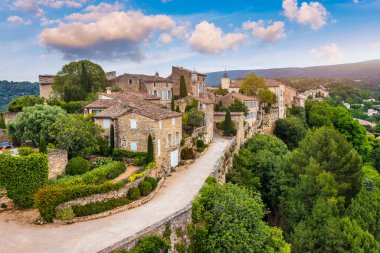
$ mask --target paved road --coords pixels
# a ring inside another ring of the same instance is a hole
[[[97,252],[122,240],[180,210],[188,205],[201,188],[205,180],[212,170],[214,165],[228,144],[228,141],[216,137],[206,153],[188,168],[177,172],[167,179],[163,186],[154,198],[148,203],[134,209],[129,210],[104,218],[75,224],[58,226],[54,225],[43,226],[19,224],[12,222],[8,223],[1,219],[0,213],[0,252],[5,253],[36,252],[40,253],[45,252],[64,253],[85,252],[83,253]]]

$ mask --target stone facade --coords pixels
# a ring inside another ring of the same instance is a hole
[[[240,112],[231,112],[231,118],[233,122],[235,122],[237,130],[237,135],[236,135],[238,146],[242,145],[245,141],[245,136],[244,117],[244,113]],[[216,112],[214,113],[214,117],[215,123],[220,122],[225,120],[225,112]],[[214,129],[217,131],[216,127],[216,125]]]
[[[60,175],[62,175],[65,171],[66,166],[68,162],[68,154],[67,150],[49,150],[48,153],[48,165],[49,171],[48,178],[51,179],[55,179]]]
[[[52,93],[52,83],[53,85],[55,75],[39,75],[39,79],[40,97],[43,97],[47,99],[51,97]]]
[[[278,109],[278,118],[282,119],[286,117],[286,113],[285,94],[285,85],[282,83],[272,79],[265,79],[265,81],[269,89],[276,95],[277,101],[277,103],[272,107],[277,107]]]
[[[189,70],[182,67],[177,67],[173,66],[172,69],[172,73],[168,78],[172,79],[173,85],[173,92],[175,96],[178,96],[180,92],[180,80],[181,76],[184,76],[185,81],[187,89],[188,95],[192,95],[196,97],[205,97],[206,91],[207,86],[205,82],[205,79],[207,75],[194,71]]]
[[[9,210],[14,208],[14,203],[12,199],[8,198],[7,193],[8,192],[4,189],[1,189],[0,187],[0,211],[5,210]]]
[[[291,87],[286,85],[285,88],[284,93],[285,101],[285,105],[288,107],[292,107],[292,105],[296,104],[295,98],[297,95],[297,90]]]

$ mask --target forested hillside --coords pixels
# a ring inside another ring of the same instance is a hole
[[[0,111],[2,111],[6,110],[7,104],[13,99],[21,96],[28,95],[34,95],[39,94],[39,87],[38,83],[24,82],[19,82],[7,81],[3,80],[5,81],[0,81]]]

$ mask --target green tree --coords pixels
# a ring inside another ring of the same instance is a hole
[[[182,75],[181,74],[180,81],[180,98],[187,97],[188,95],[187,88],[184,76]]]
[[[174,96],[172,96],[171,101],[171,107],[170,107],[172,111],[175,111],[175,105]]]
[[[39,104],[43,104],[45,100],[43,97],[40,97],[35,95],[33,96],[22,96],[11,100],[8,105],[8,108],[7,108],[9,112],[21,112],[23,108],[28,107],[30,107]]]
[[[223,133],[225,136],[229,136],[233,134],[233,126],[231,116],[231,114],[229,110],[228,109],[225,115],[225,117],[224,124]]]
[[[61,97],[65,101],[77,101],[84,100],[92,93],[102,91],[105,89],[107,80],[106,76],[102,68],[98,65],[87,60],[81,60],[83,61],[73,62],[65,65],[58,73],[54,79],[53,87],[53,91]]]
[[[90,119],[85,118],[81,115],[72,115],[66,118],[59,118],[53,125],[54,132],[56,133],[56,145],[60,148],[68,150],[70,157],[79,156],[85,157],[89,155],[99,151],[99,147],[97,138],[101,134],[102,129],[98,126]]]
[[[292,150],[298,146],[299,141],[303,139],[305,137],[307,130],[307,126],[306,124],[301,118],[293,116],[288,116],[288,117],[284,119],[280,119],[275,122],[274,134],[279,138],[285,142],[290,150]]]
[[[154,155],[153,142],[152,137],[150,134],[148,137],[148,148],[147,163],[148,164],[154,160]]]
[[[23,111],[18,114],[15,121],[8,124],[8,132],[11,138],[15,138],[21,141],[31,141],[36,148],[39,144],[39,142],[42,134],[45,141],[49,143],[53,143],[55,139],[56,135],[53,125],[58,119],[62,119],[64,122],[68,114],[61,108],[56,106],[40,105],[36,105],[32,107],[27,107],[23,109]]]
[[[115,135],[114,126],[115,125],[111,124],[110,131],[110,152],[112,153],[115,147]]]
[[[305,108],[300,106],[292,105],[292,107],[286,111],[290,114],[289,115],[295,116],[300,118],[304,121],[306,121]]]
[[[196,108],[192,108],[187,114],[188,114],[188,119],[187,124],[195,127],[199,127],[203,125],[204,121],[204,112],[201,111]]]
[[[255,153],[261,150],[267,150],[272,152],[277,155],[285,155],[288,151],[288,149],[285,143],[280,139],[274,136],[267,135],[263,134],[256,134],[246,142],[244,146],[253,153]]]
[[[264,207],[259,195],[253,195],[248,190],[229,183],[223,186],[218,185],[217,183],[210,182],[201,191],[200,196],[195,199],[192,209],[193,221],[195,225],[195,233],[193,236],[194,252],[236,253],[247,252],[245,253],[262,252],[290,252],[290,245],[285,242],[282,236],[282,231],[276,228],[269,227],[263,220],[265,214]]]
[[[266,87],[265,80],[262,78],[252,73],[250,73],[244,78],[240,87],[240,93],[241,93],[248,96],[258,96],[260,90]]]
[[[180,113],[180,111],[181,113],[180,108],[178,104],[175,109],[176,112]]]
[[[269,105],[270,106],[276,103],[277,101],[276,95],[271,91],[270,90],[268,87],[265,87],[261,89],[260,88],[258,97],[259,97],[261,101]]]
[[[236,99],[230,104],[230,106],[228,108],[230,112],[243,112],[245,116],[248,115],[249,110],[247,106],[243,103],[240,101]]]
[[[7,128],[6,125],[4,118],[4,114],[2,113],[0,113],[0,129],[6,129]]]
[[[39,143],[39,152],[42,153],[47,154],[47,148],[45,140],[43,135],[41,135]]]
[[[223,106],[222,101],[219,101],[215,106],[214,111],[217,112],[224,112],[228,109],[227,108]]]

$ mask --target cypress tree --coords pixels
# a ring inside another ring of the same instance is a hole
[[[178,104],[176,107],[176,110],[175,111],[180,113],[181,112]]]
[[[185,79],[183,75],[181,75],[180,80],[180,98],[186,97],[188,96],[186,84]]]
[[[81,65],[81,72],[80,83],[83,90],[86,94],[90,93],[92,90],[90,79],[86,68],[84,62],[82,62]]]
[[[4,118],[3,113],[0,113],[0,129],[6,129],[6,124]]]
[[[171,110],[174,111],[175,111],[175,105],[174,100],[174,96],[172,96],[171,99]]]
[[[231,115],[229,110],[228,108],[225,116],[224,127],[224,133],[222,133],[226,136],[230,136],[232,133],[232,127],[233,129]]]
[[[41,134],[40,139],[39,148],[39,152],[42,153],[46,154],[47,152],[47,148],[44,136]]]
[[[149,135],[148,140],[148,148],[147,163],[149,163],[153,161],[154,159],[153,141],[151,135]]]
[[[115,140],[114,125],[112,124],[110,128],[110,149],[111,155],[115,147]]]

